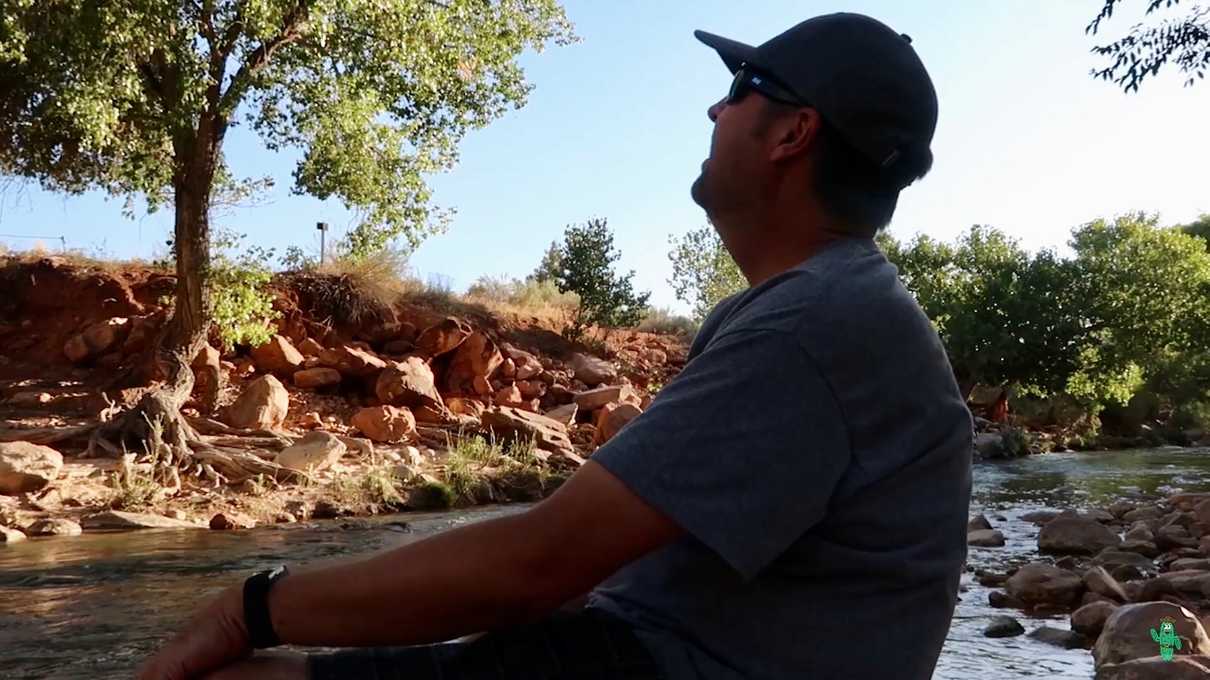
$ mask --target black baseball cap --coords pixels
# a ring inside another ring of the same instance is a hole
[[[780,82],[818,112],[850,144],[877,166],[889,171],[909,150],[928,151],[936,127],[938,111],[937,95],[927,71],[911,45],[911,39],[870,17],[852,13],[836,13],[810,18],[756,47],[700,30],[694,32],[699,40],[716,50],[733,74],[745,66]]]

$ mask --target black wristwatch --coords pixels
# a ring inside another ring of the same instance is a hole
[[[268,596],[272,586],[288,574],[287,568],[282,565],[273,569],[256,573],[244,582],[243,592],[244,617],[251,647],[258,649],[268,648],[282,644],[273,628],[268,605]]]

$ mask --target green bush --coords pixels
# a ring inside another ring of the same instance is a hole
[[[650,293],[635,294],[632,283],[633,271],[623,276],[613,272],[613,265],[622,255],[613,248],[613,236],[605,219],[592,219],[582,225],[571,225],[566,230],[563,244],[559,252],[559,272],[555,280],[561,293],[574,292],[579,296],[580,304],[564,333],[572,340],[580,339],[587,328],[594,325],[600,327],[627,327],[636,325],[646,313]]]
[[[696,334],[699,324],[693,320],[682,315],[676,315],[668,308],[651,308],[643,320],[639,323],[637,330],[646,332],[692,336]]]

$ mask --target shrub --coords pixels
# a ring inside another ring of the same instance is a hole
[[[571,340],[579,339],[589,326],[610,327],[623,327],[636,325],[645,315],[650,293],[635,294],[632,284],[633,270],[623,277],[613,271],[613,265],[621,256],[613,247],[613,236],[604,219],[592,219],[582,225],[572,225],[567,228],[559,256],[560,268],[556,280],[560,292],[575,292],[581,300],[565,333]]]
[[[682,315],[675,315],[670,309],[662,308],[651,308],[646,316],[639,324],[637,330],[646,332],[693,336],[697,332],[698,324],[691,319]]]

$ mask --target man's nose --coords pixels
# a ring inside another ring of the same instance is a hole
[[[708,108],[707,114],[709,119],[713,122],[716,122],[719,114],[726,105],[726,98],[723,98],[718,101]]]

